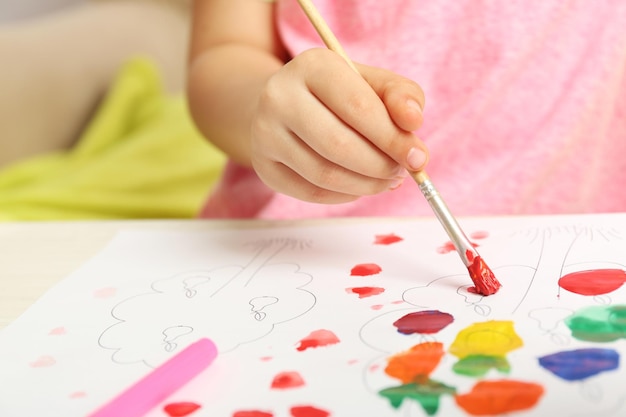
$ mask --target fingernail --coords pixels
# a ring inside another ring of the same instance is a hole
[[[394,190],[400,187],[403,183],[406,177],[402,176],[402,177],[395,178],[391,185],[389,189],[392,190]]]
[[[407,156],[407,162],[411,170],[415,171],[419,171],[426,162],[426,154],[421,149],[417,148],[411,148]]]
[[[418,112],[416,113],[422,114],[423,111],[421,106],[420,105],[416,100],[412,99],[408,99],[406,103],[408,108],[413,111]]]

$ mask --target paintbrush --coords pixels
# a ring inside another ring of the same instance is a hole
[[[487,296],[497,292],[501,285],[491,270],[483,260],[464,233],[425,171],[408,172],[418,185],[420,190],[428,202],[436,216],[450,238],[469,273],[474,285],[470,290],[479,294]],[[328,49],[333,51],[342,57],[355,72],[359,73],[358,69],[347,55],[323,18],[310,0],[297,0],[300,6]]]

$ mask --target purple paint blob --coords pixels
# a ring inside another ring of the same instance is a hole
[[[564,380],[573,381],[582,380],[606,371],[617,369],[619,366],[619,353],[613,349],[595,348],[584,348],[575,350],[559,352],[539,358],[539,364],[543,367]]]
[[[436,310],[426,310],[407,314],[394,322],[393,324],[397,329],[399,333],[408,335],[416,333],[425,334],[432,334],[438,332],[453,322],[454,320],[453,315]]]

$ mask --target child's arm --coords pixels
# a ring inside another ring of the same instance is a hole
[[[423,166],[427,158],[424,145],[411,131],[416,130],[422,122],[423,93],[416,83],[385,70],[359,65],[362,76],[354,72],[341,57],[323,48],[314,49],[298,55],[285,64],[286,53],[274,29],[274,5],[260,0],[197,0],[194,4],[190,71],[188,89],[191,112],[200,130],[235,161],[254,168],[262,180],[277,191],[305,200],[324,203],[337,203],[351,201],[362,195],[376,194],[399,185],[406,168],[415,170]]]

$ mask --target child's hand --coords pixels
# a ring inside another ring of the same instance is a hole
[[[355,200],[360,196],[376,194],[400,186],[408,170],[415,171],[423,168],[429,156],[424,145],[412,132],[422,124],[423,93],[417,84],[392,72],[372,67],[359,66],[360,75],[353,71],[341,57],[327,49],[313,49],[294,58],[270,79],[261,96],[252,123],[251,146],[251,163],[262,180],[275,190],[302,200],[320,203],[340,203]]]

